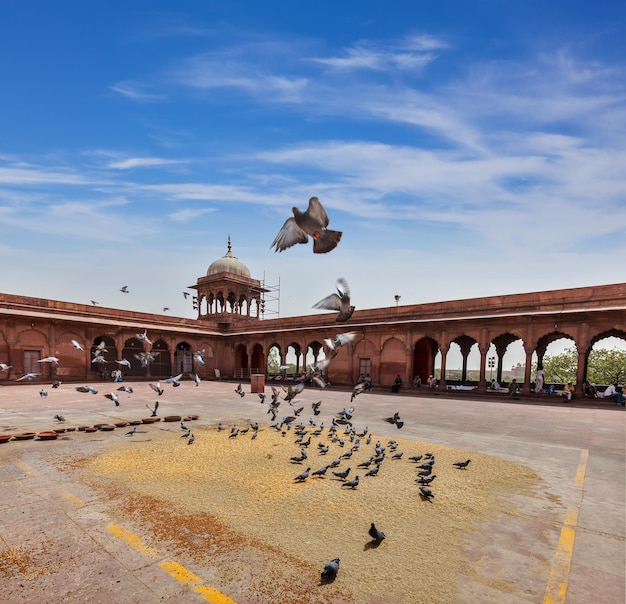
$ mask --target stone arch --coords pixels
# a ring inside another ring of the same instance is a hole
[[[174,364],[172,374],[177,375],[181,373],[190,373],[193,369],[193,360],[192,349],[189,343],[183,340],[176,345],[174,356]]]
[[[259,374],[260,373],[265,374],[266,370],[266,362],[264,353],[262,345],[260,343],[256,343],[253,347],[251,356],[250,369],[251,373]]]
[[[99,374],[103,377],[106,377],[113,369],[117,368],[118,351],[113,337],[106,335],[99,335],[93,339],[90,351],[91,355],[90,361],[91,365],[90,368],[93,373]],[[96,351],[101,353],[97,356],[102,356],[106,362],[104,363],[92,363],[96,355]],[[101,350],[100,345],[104,344],[104,350]]]
[[[268,348],[267,352],[266,363],[266,375],[271,379],[275,379],[281,376],[280,367],[283,359],[280,345],[274,341]],[[276,367],[272,362],[274,357],[273,350],[275,350],[278,358]]]
[[[439,350],[439,345],[436,340],[428,336],[424,336],[415,342],[413,349],[413,370],[412,368],[413,377],[420,377],[424,385],[430,375],[434,375],[435,365],[435,359]]]
[[[240,377],[244,377],[249,375],[249,362],[247,350],[245,344],[239,344],[234,348],[235,362],[235,376]]]
[[[446,381],[448,380],[457,381],[461,383],[466,383],[468,378],[468,358],[471,352],[478,349],[478,341],[471,336],[464,334],[457,337],[451,341],[451,347],[448,348],[446,355],[446,376],[442,376]],[[452,352],[454,355],[454,350],[451,350],[452,345],[458,347],[461,358],[461,366],[460,373],[456,374],[454,370],[449,369],[449,358]]]
[[[510,331],[506,331],[498,335],[491,340],[491,343],[495,352],[495,378],[497,382],[502,383],[505,369],[505,358],[509,350],[511,345],[520,340],[523,346],[524,343],[523,339],[520,335]],[[520,375],[507,375],[505,382],[509,382],[514,377],[520,382],[524,376],[523,371]],[[487,356],[491,355],[490,351]]]
[[[136,356],[143,352],[143,343],[137,337],[131,337],[124,342],[121,358],[116,360],[120,360],[127,359],[131,364],[130,368],[116,363],[115,368],[121,370],[124,375],[131,376],[145,376],[147,372],[147,368],[142,366],[141,361]]]
[[[154,377],[168,377],[173,375],[169,347],[166,341],[162,339],[158,339],[153,344],[151,352],[155,358],[149,365],[150,375]]]

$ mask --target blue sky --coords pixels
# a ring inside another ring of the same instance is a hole
[[[331,2],[112,1],[108,2],[6,0],[0,4],[0,220],[0,291],[142,311],[195,316],[182,294],[224,252],[230,234],[234,254],[268,285],[280,284],[280,316],[310,314],[314,303],[333,291],[337,277],[347,278],[356,308],[391,306],[397,293],[405,304],[621,282],[625,279],[626,216],[626,11],[622,2],[393,1]],[[310,244],[275,253],[269,246],[294,205],[304,209],[313,194],[326,206],[332,228],[344,231],[342,241],[332,253],[313,256]]]

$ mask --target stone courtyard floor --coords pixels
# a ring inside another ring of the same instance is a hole
[[[623,407],[578,402],[551,404],[480,397],[424,396],[415,391],[394,394],[380,391],[362,394],[354,400],[354,422],[383,437],[404,439],[481,453],[524,465],[541,477],[543,496],[517,501],[521,513],[508,518],[506,526],[495,522],[470,536],[465,550],[476,563],[475,574],[459,576],[455,599],[459,603],[597,603],[618,604],[625,603],[626,447],[626,415]],[[72,461],[101,454],[117,439],[125,439],[126,427],[107,432],[69,431],[52,440],[11,440],[0,447],[0,602],[212,602],[265,603],[245,579],[264,563],[248,557],[241,566],[241,577],[221,578],[219,565],[193,563],[175,552],[163,534],[138,534],[137,524],[127,509],[112,507],[105,491],[92,488],[72,470]],[[98,395],[76,392],[76,384],[63,384],[56,390],[46,384],[0,385],[0,434],[50,431],[60,427],[91,426],[146,418],[157,397],[146,382],[127,382],[135,391],[130,397],[120,391],[120,407],[102,396],[119,384],[97,382]],[[256,421],[268,424],[267,408],[244,382],[245,397],[235,394],[236,382],[203,381],[198,388],[188,379],[175,389],[165,383],[158,416],[198,416],[193,428]],[[311,401],[322,399],[322,412],[316,419],[329,425],[335,412],[351,405],[349,391],[331,387],[324,390],[307,389],[298,397],[306,407],[301,420],[309,422]],[[301,603],[316,601],[367,604],[390,604],[396,600],[351,590],[342,593],[342,576],[350,571],[342,567],[334,585],[342,595],[324,600],[302,596]],[[137,426],[142,432],[180,430],[178,423],[162,422]],[[382,419],[397,412],[405,423],[401,431]],[[425,594],[424,602],[445,601],[433,593]],[[57,413],[67,418],[63,425],[53,418]],[[290,408],[282,402],[279,418]],[[49,393],[45,398],[38,393],[43,386]]]

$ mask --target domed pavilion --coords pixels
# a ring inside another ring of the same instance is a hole
[[[206,276],[197,278],[197,283],[189,288],[197,290],[197,294],[194,305],[198,311],[198,319],[212,320],[221,323],[231,323],[235,321],[256,320],[260,319],[264,309],[263,294],[267,291],[257,279],[252,278],[249,268],[232,253],[231,241],[229,235],[227,251],[225,255],[211,263],[207,270]]]

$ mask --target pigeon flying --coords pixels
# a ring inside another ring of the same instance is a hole
[[[270,247],[275,247],[275,251],[280,252],[297,244],[307,244],[310,235],[313,239],[313,252],[317,254],[326,253],[334,249],[341,239],[342,232],[327,229],[329,222],[328,215],[316,196],[309,199],[308,209],[303,212],[296,207],[292,208],[293,216],[286,220]]]
[[[350,289],[344,277],[337,280],[337,292],[326,297],[313,305],[313,308],[338,311],[336,321],[341,322],[347,321],[352,315],[355,309],[354,305],[350,305]]]

